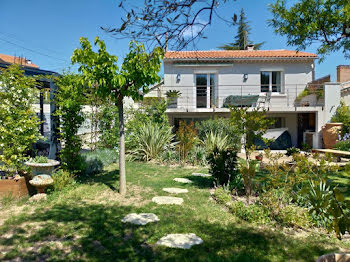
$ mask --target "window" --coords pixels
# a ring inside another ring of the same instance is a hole
[[[216,104],[215,103],[215,99],[216,95],[215,91],[216,83],[216,75],[214,74],[208,73],[210,74],[196,74],[196,104],[197,108],[204,108],[211,107]]]
[[[261,71],[261,91],[262,93],[271,92],[281,92],[281,83],[282,85],[281,77],[282,73],[279,71]]]
[[[271,117],[270,119],[274,120],[274,122],[269,128],[269,129],[280,128],[284,128],[286,126],[285,123],[285,118],[283,117]]]

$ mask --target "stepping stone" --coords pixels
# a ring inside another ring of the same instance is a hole
[[[202,177],[211,177],[211,175],[210,174],[198,173],[192,173],[193,176]]]
[[[181,205],[183,202],[183,198],[176,197],[162,196],[152,197],[152,201],[160,205]]]
[[[38,193],[40,194],[36,194],[29,198],[29,202],[37,202],[46,201],[47,199],[47,194],[43,193]]]
[[[187,189],[177,188],[163,188],[162,190],[168,193],[176,194],[187,193],[188,193],[188,190]]]
[[[194,182],[186,178],[174,178],[173,180],[177,182],[184,183],[192,183]]]
[[[203,243],[203,240],[199,237],[192,233],[188,233],[190,234],[170,234],[163,237],[155,243],[158,245],[161,245],[173,248],[189,249],[194,245],[198,245]]]
[[[122,220],[123,223],[129,223],[137,225],[145,225],[148,223],[155,222],[159,221],[159,219],[155,214],[151,213],[142,213],[138,214],[134,213],[131,213],[124,217]]]

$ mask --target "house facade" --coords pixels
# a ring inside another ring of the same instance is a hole
[[[214,116],[223,117],[229,117],[230,113],[229,106],[257,107],[266,109],[269,116],[275,119],[275,124],[270,129],[286,131],[290,134],[292,146],[300,146],[304,142],[315,148],[322,147],[321,133],[323,124],[329,122],[340,102],[340,89],[339,84],[325,83],[321,84],[315,80],[315,54],[285,50],[248,50],[226,51],[168,51],[164,58],[164,93],[178,91],[180,95],[167,111],[171,123],[176,127],[180,121],[200,121]]]

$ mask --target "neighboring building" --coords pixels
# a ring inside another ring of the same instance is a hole
[[[180,120],[191,121],[198,121],[215,116],[229,117],[229,105],[257,107],[268,109],[268,115],[276,120],[273,128],[288,131],[291,137],[292,146],[300,146],[305,141],[315,148],[322,147],[321,132],[323,124],[329,122],[340,102],[340,89],[339,84],[325,83],[325,79],[314,80],[316,55],[311,53],[283,50],[249,50],[225,51],[168,51],[164,58],[164,92],[171,90],[180,91],[180,95],[175,106],[167,110],[170,121],[177,127]]]
[[[338,66],[337,67],[337,83],[338,81],[341,85],[341,96],[346,105],[350,106],[350,65],[340,65]]]

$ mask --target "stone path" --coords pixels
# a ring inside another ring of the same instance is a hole
[[[157,196],[152,198],[152,201],[160,205],[181,205],[183,202],[183,198],[176,197],[162,196]]]
[[[186,249],[190,249],[194,245],[198,245],[203,243],[202,239],[193,233],[189,233],[185,234],[169,234],[163,237],[155,243],[158,245],[174,248]],[[123,223],[131,223],[137,225],[146,225],[147,223],[156,222],[160,220],[155,214],[151,213],[141,213],[139,214],[135,213],[131,213],[124,217],[122,220]],[[164,196],[157,196],[152,198],[152,201],[160,205],[180,205],[184,202],[183,198],[178,197]],[[163,188],[162,190],[166,192],[171,194],[175,194],[188,193],[188,189],[178,188]],[[190,179],[184,178],[174,178],[173,180],[177,182],[184,183],[194,183]],[[211,176],[207,174],[197,173],[192,173],[193,176],[209,177]]]
[[[203,177],[211,177],[211,175],[210,174],[198,173],[192,173],[192,176]]]
[[[134,213],[131,213],[124,217],[122,220],[123,223],[129,223],[137,225],[145,225],[148,223],[155,222],[159,221],[159,219],[155,214],[151,213],[142,213],[138,214]]]
[[[198,245],[203,243],[203,240],[199,237],[192,233],[187,233],[189,234],[170,234],[163,237],[155,243],[158,245],[161,245],[173,248],[189,249],[190,248],[194,245]]]
[[[175,178],[172,180],[177,182],[184,183],[192,183],[194,182],[186,178]]]
[[[177,188],[163,188],[162,190],[168,193],[175,194],[188,193],[188,190],[187,189]]]

